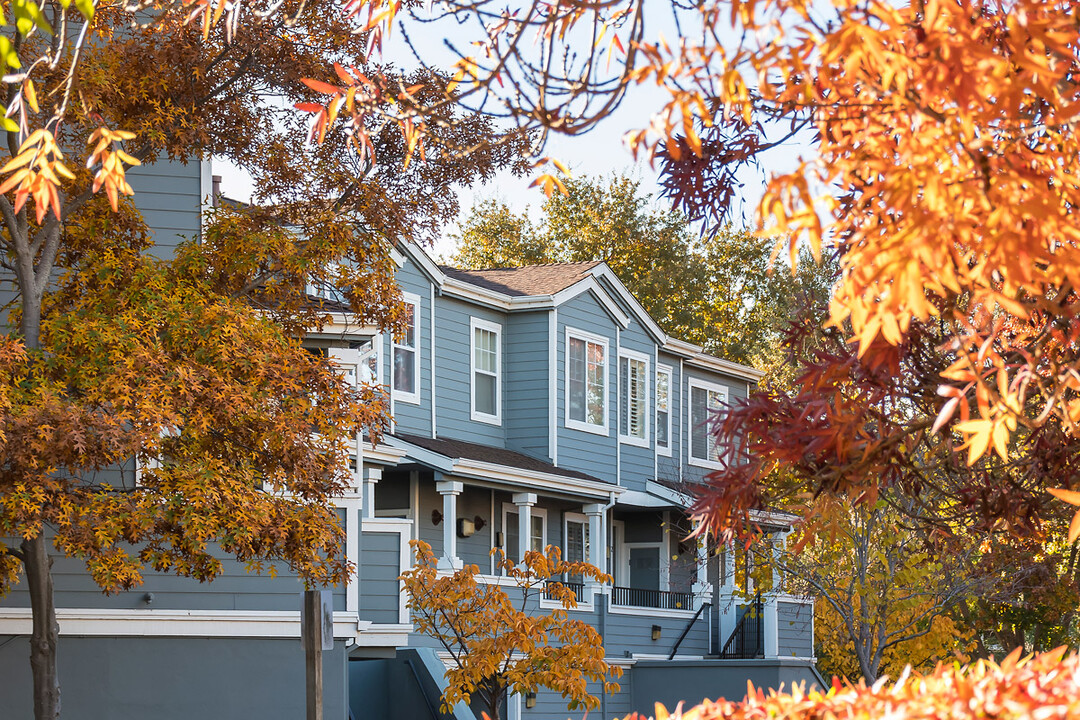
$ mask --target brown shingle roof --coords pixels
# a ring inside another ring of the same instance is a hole
[[[551,295],[569,287],[586,277],[589,271],[601,263],[597,260],[588,262],[558,263],[518,267],[475,270],[466,270],[440,265],[441,270],[448,276],[473,285],[512,296]]]
[[[533,471],[597,482],[602,480],[587,474],[555,466],[544,461],[511,450],[464,441],[444,438],[435,439],[407,434],[398,433],[394,436],[409,443],[450,458],[468,459]]]

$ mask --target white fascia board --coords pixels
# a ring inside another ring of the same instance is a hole
[[[370,624],[367,628],[357,633],[355,637],[356,646],[363,647],[390,647],[395,648],[409,645],[409,636],[415,628],[410,624]]]
[[[438,266],[427,254],[421,247],[414,243],[406,241],[400,244],[404,252],[401,265],[403,265],[405,256],[409,257],[419,266],[421,270],[431,278],[437,285],[442,286],[448,278]]]
[[[228,638],[249,637],[300,638],[300,611],[185,610],[163,609],[76,609],[58,608],[56,612],[62,635],[76,636],[159,637],[217,637]],[[0,635],[30,635],[32,627],[31,608],[0,608]],[[334,638],[354,638],[372,623],[358,620],[356,612],[334,612]]]
[[[405,255],[392,245],[389,246],[389,253],[391,258],[399,268],[404,266],[406,260]]]
[[[749,510],[749,519],[754,522],[760,524],[764,524],[789,528],[801,518],[799,516],[789,513],[777,511],[755,510]]]
[[[621,494],[617,501],[619,506],[625,506],[655,508],[661,508],[670,507],[672,503],[647,492],[627,490]]]
[[[764,376],[764,372],[751,367],[713,356],[704,352],[703,348],[685,341],[669,338],[662,348],[666,351],[681,356],[688,364],[715,371],[752,382],[757,382]]]
[[[397,465],[409,452],[402,448],[392,446],[385,442],[376,446],[369,442],[363,443],[363,460],[385,465]]]
[[[396,437],[387,436],[386,443],[405,451],[406,456],[431,467],[444,473],[450,473],[453,469],[453,460],[446,456],[420,447]]]
[[[640,303],[629,291],[606,263],[601,263],[590,271],[591,276],[607,280],[610,286],[633,311],[639,321],[656,341],[663,345],[668,339],[667,335]]]
[[[591,290],[611,317],[624,329],[628,327],[630,319],[618,306],[594,276],[590,275],[584,279],[551,296],[554,304],[557,307],[587,291]]]
[[[646,480],[646,492],[650,494],[665,500],[671,504],[679,507],[688,508],[693,503],[693,499],[690,495],[683,493],[651,480]]]
[[[453,464],[452,473],[458,476],[500,481],[524,487],[536,488],[543,491],[553,491],[602,499],[608,499],[612,494],[619,495],[624,489],[610,483],[582,479],[468,459],[458,459]]]
[[[360,323],[356,315],[339,313],[327,313],[330,319],[329,323],[325,324],[320,331],[307,333],[307,337],[322,338],[326,337],[339,338],[343,336],[374,336],[381,331],[374,325]]]

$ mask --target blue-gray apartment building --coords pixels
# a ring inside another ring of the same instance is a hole
[[[447,572],[466,563],[479,565],[486,582],[499,583],[491,550],[499,547],[511,557],[551,544],[570,559],[589,561],[614,577],[611,586],[578,585],[579,607],[570,613],[600,630],[608,662],[622,667],[621,690],[588,716],[604,720],[652,710],[654,704],[743,695],[748,679],[767,687],[819,679],[813,667],[813,600],[776,592],[762,594],[759,615],[736,585],[736,552],[711,552],[685,539],[687,498],[681,491],[716,467],[716,448],[709,432],[711,412],[746,394],[760,374],[666,335],[604,263],[572,263],[469,271],[438,265],[419,246],[396,245],[397,279],[408,307],[408,332],[398,338],[355,323],[345,311],[306,341],[333,357],[353,379],[381,383],[390,397],[392,421],[379,446],[357,437],[351,489],[336,502],[347,533],[346,552],[358,571],[347,587],[334,588],[334,649],[324,656],[326,718],[474,718],[464,705],[443,715],[438,698],[446,659],[432,641],[413,632],[398,576],[411,564],[410,539],[428,541]],[[54,570],[61,641],[59,656],[64,718],[296,718],[304,713],[304,668],[299,636],[300,583],[294,577],[250,575],[233,560],[212,584],[152,573],[138,589],[110,597],[101,594],[77,561],[57,557]],[[137,204],[155,233],[158,253],[199,232],[201,207],[212,192],[209,165],[161,163],[132,171]],[[28,598],[17,588],[0,602],[0,718],[32,717],[27,640],[30,626]],[[511,697],[505,717],[518,720],[575,717],[557,694],[540,691],[535,698]],[[761,516],[781,536],[787,527],[783,516]]]

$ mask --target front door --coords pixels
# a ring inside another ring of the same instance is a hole
[[[630,587],[635,589],[652,590],[660,590],[660,547],[631,547],[628,551]]]

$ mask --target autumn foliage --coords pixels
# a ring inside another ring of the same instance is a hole
[[[505,590],[496,579],[480,580],[478,567],[472,564],[451,572],[440,572],[429,544],[414,540],[415,566],[402,575],[412,619],[417,632],[433,637],[450,656],[450,666],[446,673],[448,686],[443,695],[444,708],[475,698],[493,720],[500,718],[500,707],[510,693],[523,694],[545,688],[561,693],[569,709],[599,707],[600,700],[589,692],[589,682],[599,683],[602,692],[617,693],[621,668],[607,664],[602,638],[591,625],[568,615],[578,605],[574,592],[560,581],[570,575],[592,583],[611,580],[589,563],[563,561],[558,547],[548,546],[545,552],[528,551],[520,564],[503,558],[496,565],[511,587]],[[537,604],[543,597],[555,606],[545,609]]]
[[[747,720],[780,716],[794,720],[822,720],[890,717],[900,720],[937,720],[993,717],[1002,720],[1027,720],[1031,718],[1053,718],[1070,719],[1080,717],[1080,657],[1058,650],[1021,659],[1019,650],[998,663],[982,660],[968,666],[942,665],[929,674],[905,673],[891,683],[886,677],[871,685],[844,685],[835,679],[829,690],[794,688],[789,692],[764,692],[749,685],[747,698],[739,703],[725,700],[709,701],[685,710],[670,712],[658,705],[654,720]]]

